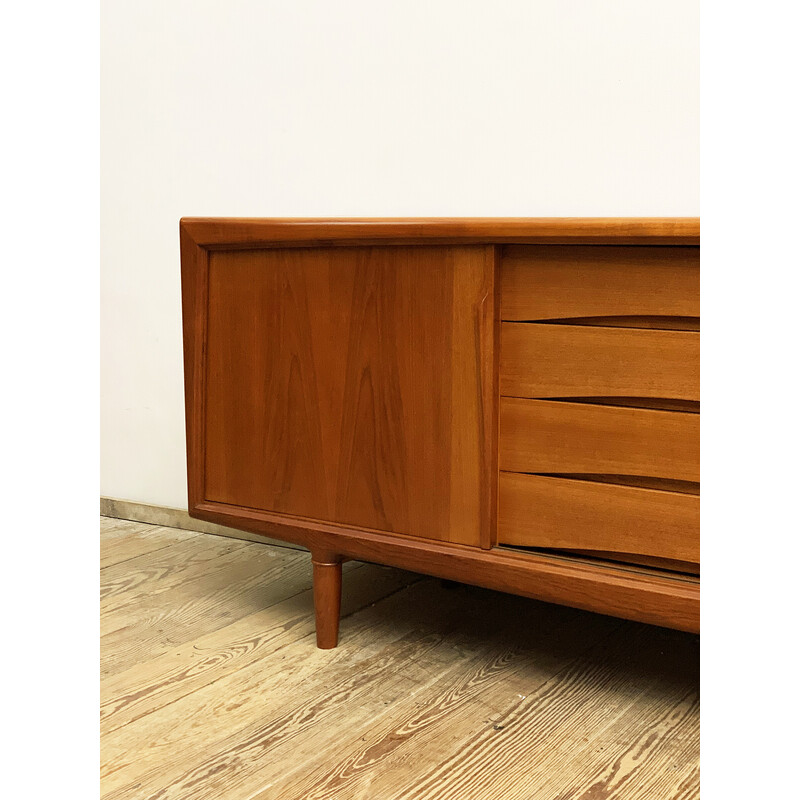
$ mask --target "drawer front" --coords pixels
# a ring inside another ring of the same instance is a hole
[[[643,556],[699,564],[699,497],[694,495],[577,480],[502,472],[499,478],[498,544],[561,550],[592,551]]]
[[[502,398],[500,404],[500,438],[499,449],[500,469],[512,472],[636,476],[683,481],[699,481],[699,414],[617,407],[600,405],[511,398]]]
[[[503,322],[501,329],[500,393],[505,396],[539,398],[565,398],[624,397],[699,401],[699,333],[694,331],[660,330]]]
[[[699,318],[699,247],[509,246],[504,249],[501,270],[501,315],[504,320],[526,321],[560,319],[618,317],[659,318],[648,322],[653,326],[668,324],[667,317],[678,317],[685,323]]]

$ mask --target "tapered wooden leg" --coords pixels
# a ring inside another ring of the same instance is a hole
[[[342,568],[341,561],[332,561],[329,556],[325,561],[318,560],[312,552],[313,576],[313,588],[316,624],[317,646],[321,649],[331,649],[337,647],[341,602]]]

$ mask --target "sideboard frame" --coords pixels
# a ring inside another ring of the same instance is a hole
[[[699,632],[700,581],[693,576],[559,555],[524,553],[496,547],[487,538],[483,548],[399,536],[380,531],[345,526],[208,501],[204,489],[204,403],[209,251],[222,249],[372,245],[465,244],[502,245],[512,244],[651,245],[699,246],[700,228],[697,218],[404,219],[294,219],[184,218],[180,222],[189,515],[196,518],[300,544],[311,550],[318,587],[318,644],[322,647],[336,646],[339,604],[329,600],[337,596],[341,560],[352,559],[369,561],[547,601],[691,632]],[[493,455],[496,464],[497,434],[494,430]],[[331,606],[335,611],[319,607],[325,602]]]

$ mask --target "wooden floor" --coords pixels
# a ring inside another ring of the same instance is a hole
[[[151,800],[295,800],[362,798],[373,800],[625,800],[699,797],[699,637],[431,579],[393,569],[353,562],[345,565],[340,647],[329,651],[315,649],[309,554],[297,550],[101,517],[102,650],[101,763],[104,800],[144,798]]]

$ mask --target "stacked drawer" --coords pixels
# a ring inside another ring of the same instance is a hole
[[[697,573],[699,562],[699,247],[637,246],[543,246],[506,246],[501,263],[501,320],[498,544],[582,554]]]

